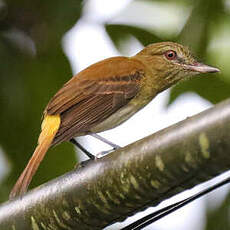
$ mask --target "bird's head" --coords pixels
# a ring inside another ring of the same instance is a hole
[[[162,87],[166,88],[174,84],[180,80],[185,79],[190,76],[195,75],[201,73],[212,73],[219,72],[219,69],[204,64],[197,61],[192,55],[188,48],[177,43],[169,42],[162,42],[160,43],[155,43],[148,46],[136,55],[136,57],[141,58],[149,67],[152,72],[154,77],[156,77],[158,82],[162,82]]]

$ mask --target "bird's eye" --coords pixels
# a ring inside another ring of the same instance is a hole
[[[176,59],[177,55],[177,53],[176,52],[172,50],[167,50],[169,51],[166,51],[164,55],[165,55],[165,56],[168,60],[172,60]]]

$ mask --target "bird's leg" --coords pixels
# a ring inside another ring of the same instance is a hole
[[[99,157],[103,157],[103,156],[108,154],[110,152],[117,149],[122,148],[118,145],[117,145],[103,137],[95,133],[91,133],[93,134],[88,134],[95,138],[111,146],[112,148],[112,150],[103,151],[98,153],[97,155],[96,153],[96,157],[101,158]]]
[[[117,145],[103,137],[95,133],[91,133],[93,134],[88,134],[103,142],[109,145],[113,148],[113,150],[119,149],[120,147],[121,146]]]
[[[71,144],[72,143],[86,154],[90,159],[91,160],[84,161],[80,163],[80,166],[84,166],[89,162],[87,161],[94,160],[97,158],[102,157],[112,151],[120,148],[120,146],[115,144],[103,137],[102,137],[99,135],[95,133],[91,133],[93,134],[88,134],[103,142],[111,146],[112,148],[112,150],[109,150],[100,152],[95,156],[92,154],[87,150],[73,138],[71,139],[70,140]],[[79,165],[76,166],[79,167]]]
[[[80,144],[73,138],[69,140],[71,141],[70,142],[73,144],[85,153],[90,159],[91,160],[95,160],[96,157],[88,151]]]

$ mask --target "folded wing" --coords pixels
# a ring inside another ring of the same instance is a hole
[[[87,133],[93,127],[110,116],[120,108],[128,103],[131,99],[135,97],[139,91],[141,78],[144,77],[144,67],[142,63],[134,59],[123,57],[117,57],[113,58],[110,58],[92,65],[79,73],[64,85],[50,101],[45,110],[45,114],[53,115],[57,114],[61,114],[61,124],[53,143],[53,145],[65,140],[69,140],[73,137],[81,133]]]

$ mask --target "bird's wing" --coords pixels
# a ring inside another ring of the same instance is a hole
[[[45,110],[45,113],[50,115],[59,114],[61,115],[61,124],[54,141],[55,144],[64,140],[68,140],[80,133],[84,133],[89,132],[91,128],[107,118],[123,106],[127,104],[130,100],[136,96],[139,91],[141,78],[144,76],[144,66],[140,61],[124,57],[117,57],[113,58],[110,58],[92,65],[75,76],[63,86],[51,100],[48,104]]]

